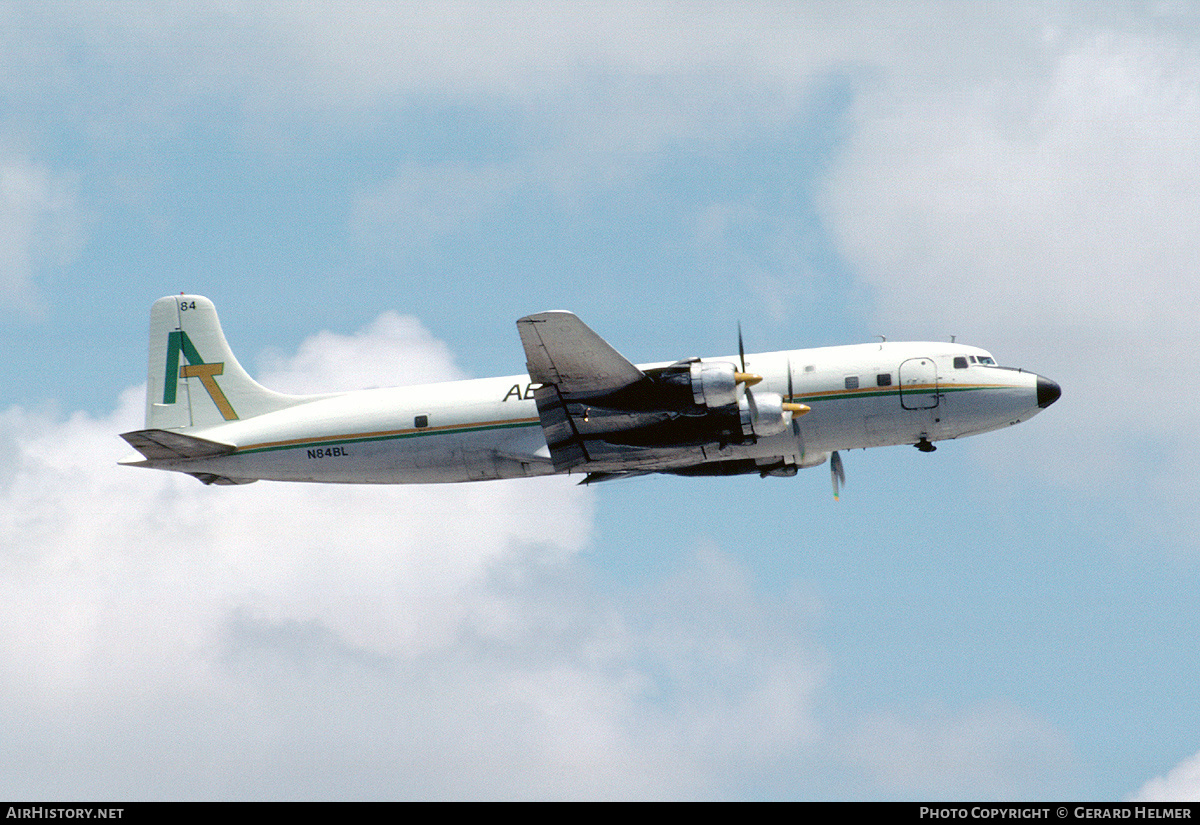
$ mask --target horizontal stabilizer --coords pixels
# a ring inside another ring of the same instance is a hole
[[[252,483],[258,479],[246,479],[223,476],[207,473],[187,473],[196,478],[206,485],[240,485]]]
[[[208,458],[231,454],[237,451],[235,446],[161,429],[149,429],[125,433],[120,436],[149,460]]]

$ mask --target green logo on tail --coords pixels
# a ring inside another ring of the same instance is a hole
[[[223,374],[224,362],[213,363],[209,364],[204,362],[185,331],[177,330],[169,333],[167,344],[167,356],[164,383],[163,404],[176,404],[177,387],[179,378],[198,378],[216,406],[226,420],[237,420],[238,417],[214,377]],[[178,364],[181,351],[188,363],[184,365]]]

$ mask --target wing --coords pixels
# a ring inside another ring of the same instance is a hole
[[[656,438],[638,438],[636,434],[678,418],[680,402],[657,397],[664,393],[658,381],[640,370],[571,312],[553,311],[526,316],[517,322],[531,380],[542,385],[533,392],[552,462],[559,472],[581,467],[589,472],[649,472],[660,466],[703,460],[695,444],[662,443]],[[691,404],[691,388],[679,394],[684,405]],[[690,367],[682,366],[685,375]]]
[[[783,432],[793,412],[778,393],[762,392],[753,398],[745,388],[763,379],[736,369],[736,363],[689,358],[664,366],[640,368],[631,363],[572,313],[556,310],[527,316],[517,321],[531,380],[541,385],[533,392],[543,432],[556,472],[583,470],[590,482],[655,472],[720,475],[747,472],[772,474],[788,469],[773,457],[767,461],[737,453],[737,448],[757,443],[758,437]]]
[[[586,399],[595,399],[624,389],[644,379],[645,374],[572,313],[564,311],[550,311],[526,316],[517,321],[518,331],[526,354],[527,368],[532,382],[543,385],[533,393],[554,467],[561,472],[592,461],[585,444],[586,434],[580,433],[579,424],[572,417],[587,419]]]
[[[572,313],[564,311],[550,311],[523,317],[516,322],[526,355],[528,371],[532,382],[556,386],[563,395],[578,395],[613,392],[635,383],[645,377],[643,372],[623,356]]]

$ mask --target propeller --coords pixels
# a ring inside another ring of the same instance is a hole
[[[796,417],[806,414],[812,410],[808,405],[793,403],[794,396],[793,379],[790,359],[788,359],[786,364],[787,368],[787,396],[788,402],[783,403],[783,408],[788,411],[792,412],[791,425],[794,436],[799,437],[800,433],[800,428]]]
[[[743,384],[746,398],[752,414],[757,416],[757,406],[750,388],[763,380],[761,376],[747,372],[745,358],[744,339],[740,320],[738,326],[738,349],[740,372],[735,372],[736,381]],[[797,418],[812,411],[808,405],[793,402],[795,397],[792,368],[789,357],[786,362],[787,374],[787,392],[786,399],[781,406],[786,413],[790,413],[790,421],[793,434],[798,440],[800,434],[800,428]],[[830,458],[833,489],[835,500],[839,500],[840,485],[845,485],[845,472],[839,452],[833,451]]]
[[[835,500],[839,500],[839,489],[840,485],[844,485],[846,480],[843,464],[840,456],[837,451],[833,451],[830,457],[830,465],[833,491]]]
[[[792,413],[791,423],[794,435],[799,435],[799,426],[795,419],[798,416],[803,415],[811,411],[810,407],[803,404],[793,403],[794,396],[791,363],[789,358],[786,365],[787,367],[787,399],[782,405],[783,410]]]
[[[752,419],[756,420],[758,415],[757,406],[750,388],[763,380],[762,376],[747,372],[746,367],[743,335],[740,320],[738,326],[738,347],[740,367],[740,372],[735,372],[735,381],[744,385],[744,392],[750,411]]]
[[[750,388],[763,380],[763,376],[753,373],[749,373],[746,368],[744,341],[741,323],[738,321],[738,350],[740,366],[740,372],[735,372],[735,381],[744,385],[745,393],[752,415],[757,416],[757,406]],[[787,365],[788,377],[788,400],[782,404],[782,410],[792,413],[792,427],[795,434],[799,433],[798,425],[795,421],[795,417],[810,412],[811,408],[803,404],[790,403],[793,396],[792,377],[790,363],[790,358]]]
[[[745,385],[747,389],[751,386],[759,383],[763,380],[762,376],[747,372],[746,367],[743,336],[741,324],[739,320],[738,325],[738,346],[740,365],[740,372],[735,372],[735,380]]]

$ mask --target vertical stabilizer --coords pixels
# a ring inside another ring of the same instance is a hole
[[[214,305],[209,299],[195,294],[162,297],[154,303],[151,313],[146,418],[146,427],[167,430],[191,427],[204,427],[255,416],[292,406],[309,399],[274,392],[258,384],[245,372],[232,353],[222,331]]]

